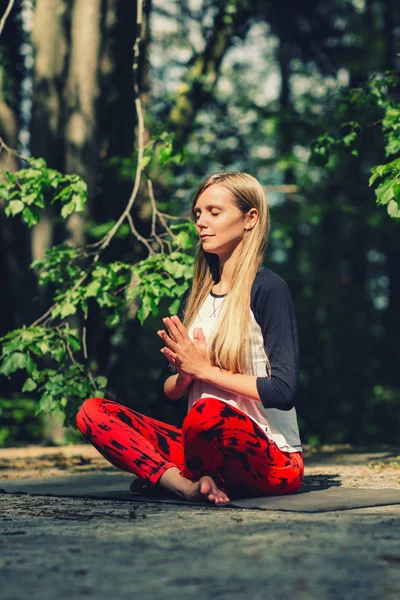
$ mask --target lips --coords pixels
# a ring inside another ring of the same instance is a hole
[[[211,235],[200,235],[201,240],[202,239],[205,239],[210,237],[214,237]]]

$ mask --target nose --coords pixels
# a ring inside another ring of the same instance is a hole
[[[208,227],[208,223],[206,218],[205,217],[203,213],[201,216],[200,214],[196,222],[196,226],[200,229],[202,229]]]

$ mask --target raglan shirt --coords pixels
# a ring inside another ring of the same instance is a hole
[[[224,390],[206,382],[195,380],[189,388],[188,412],[197,400],[212,396],[239,408],[257,423],[266,434],[270,438],[284,451],[291,452],[301,451],[301,446],[294,400],[299,381],[299,348],[296,318],[290,289],[285,281],[270,269],[265,266],[256,276],[251,289],[250,308],[250,337],[251,359],[253,372],[257,378],[256,383],[261,402],[247,397]],[[226,296],[210,293],[200,309],[196,318],[187,332],[192,340],[194,327],[201,327],[208,343],[218,323],[218,318]],[[164,383],[175,371],[167,361],[159,382],[159,392],[163,399],[170,403],[164,392]],[[186,290],[178,315],[183,319],[183,307],[190,290]],[[268,354],[272,376],[268,376],[265,348]]]

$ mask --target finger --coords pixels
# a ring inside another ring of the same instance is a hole
[[[176,324],[171,318],[167,317],[163,319],[164,324],[165,324],[169,331],[170,336],[175,340],[177,341],[183,337],[181,332],[178,328]]]
[[[197,327],[195,328],[196,334],[196,336],[200,343],[201,342],[206,342],[206,340],[205,336],[201,327]],[[194,335],[194,332],[193,333]]]
[[[170,362],[175,365],[178,361],[178,355],[173,352],[168,348],[163,348],[159,351],[161,352],[165,355]]]
[[[193,335],[196,340],[201,343],[206,343],[206,339],[203,332],[202,328],[198,327],[196,327],[193,332]]]
[[[180,319],[177,315],[173,316],[172,315],[171,319],[174,323],[177,328],[180,332],[183,337],[188,335],[188,333],[187,329],[183,324]]]
[[[176,350],[177,346],[176,342],[168,336],[168,335],[164,330],[160,330],[156,332],[159,336],[168,347],[172,350]]]

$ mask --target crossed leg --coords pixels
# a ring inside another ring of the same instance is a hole
[[[161,486],[181,497],[192,500],[207,499],[216,503],[229,501],[229,497],[238,497],[293,493],[300,486],[304,471],[301,452],[293,453],[282,452],[251,418],[238,409],[220,400],[211,397],[198,400],[190,410],[183,423],[182,430],[142,414],[115,402],[100,398],[91,398],[83,403],[76,417],[76,423],[82,433],[106,459],[118,468],[132,473],[149,482],[151,486]]]
[[[153,486],[160,486],[181,497],[192,500],[208,500],[218,503],[230,500],[225,493],[219,490],[210,474],[201,476],[194,481],[185,476],[183,453],[182,433],[180,429],[152,418],[112,401],[100,398],[90,398],[84,402],[76,416],[76,423],[79,430],[109,462],[118,468],[133,473]]]

